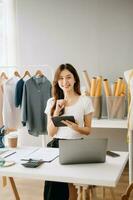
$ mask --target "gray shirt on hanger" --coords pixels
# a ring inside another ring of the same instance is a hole
[[[47,116],[44,112],[47,102],[47,101],[51,96],[51,84],[49,80],[44,76],[38,78],[34,76],[25,82],[23,94],[22,105],[22,122],[24,126],[26,125],[28,129],[29,134],[36,136],[44,134],[47,134]]]

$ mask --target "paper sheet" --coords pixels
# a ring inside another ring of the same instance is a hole
[[[32,153],[31,154],[24,157],[22,158],[25,159],[38,159],[36,160],[41,159],[46,162],[49,162],[53,160],[57,157],[59,156],[59,149],[57,148],[41,148],[36,151]]]
[[[5,157],[6,161],[13,161],[18,162],[23,158],[27,156],[31,156],[29,155],[41,148],[37,147],[27,147],[29,148],[25,147],[26,148],[19,148],[21,149],[17,148],[13,150],[8,150],[10,151],[6,153],[10,153],[12,151],[17,152],[11,155],[6,158]]]

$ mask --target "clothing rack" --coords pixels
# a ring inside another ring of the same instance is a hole
[[[52,81],[53,77],[53,71],[54,71],[52,67],[46,64],[47,65],[42,65],[34,66],[36,65],[24,66],[20,66],[22,67],[16,66],[0,66],[0,73],[3,72],[5,72],[11,76],[13,75],[14,71],[18,71],[22,77],[22,75],[23,75],[25,71],[29,71],[31,75],[35,75],[36,71],[38,70],[42,71],[47,78],[51,81]]]
[[[45,74],[43,75],[45,76],[50,80],[48,81],[52,81],[53,75],[53,70],[50,66],[46,65],[42,66],[42,65],[37,66],[39,67],[35,66],[26,66],[22,67],[8,66],[0,66],[0,75],[3,72],[7,73],[7,75],[10,74],[12,76],[15,71],[17,71],[21,76],[22,77],[25,72],[25,71],[29,71],[32,77],[33,76],[35,75],[37,71],[40,71]],[[46,145],[46,139],[45,135],[41,135],[42,147],[45,147]]]

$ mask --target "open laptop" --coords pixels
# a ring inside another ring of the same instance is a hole
[[[64,140],[60,140],[59,143],[59,160],[61,164],[74,164],[91,163],[101,163],[105,162],[106,158],[106,154],[108,138],[97,138],[95,139],[78,139]]]

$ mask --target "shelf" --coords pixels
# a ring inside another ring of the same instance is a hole
[[[113,120],[109,119],[93,119],[92,122],[92,128],[116,128],[123,129],[127,129],[127,119],[120,119],[122,120],[112,119]]]

